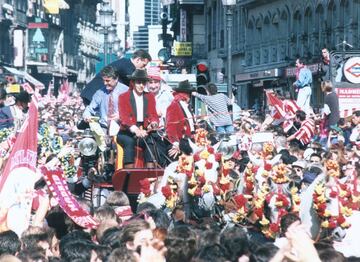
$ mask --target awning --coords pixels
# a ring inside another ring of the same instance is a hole
[[[36,79],[32,76],[26,72],[25,71],[21,71],[15,68],[4,66],[5,69],[11,73],[15,75],[19,76],[23,78],[27,81],[34,85],[36,88],[40,89],[44,89],[45,87],[43,83]]]

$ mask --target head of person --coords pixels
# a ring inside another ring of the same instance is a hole
[[[160,90],[161,86],[161,81],[162,79],[160,75],[160,68],[158,67],[149,67],[147,70],[148,75],[149,79],[148,86],[148,90],[153,93],[157,95]]]
[[[302,178],[303,174],[303,171],[306,166],[306,162],[303,160],[299,160],[297,161],[296,161],[292,163],[292,167],[296,175]]]
[[[7,93],[4,87],[0,84],[0,107],[4,106],[5,101],[7,96]]]
[[[208,94],[210,95],[214,95],[217,94],[217,86],[213,83],[208,83],[205,88],[206,89]]]
[[[352,117],[352,121],[354,125],[356,125],[360,123],[360,110],[356,110],[358,111],[353,112]]]
[[[140,49],[138,50],[136,50],[133,54],[131,60],[134,65],[136,69],[142,69],[146,67],[146,66],[152,59],[150,55],[147,51]]]
[[[191,97],[191,93],[196,90],[190,83],[188,80],[184,80],[184,81],[179,82],[178,86],[173,88],[175,98],[178,99],[182,100],[186,102],[189,102]]]
[[[297,68],[303,68],[305,66],[305,62],[303,58],[298,58],[297,60],[296,58],[296,63],[295,64]]]
[[[112,91],[117,86],[118,82],[118,75],[114,68],[111,66],[106,66],[101,70],[100,74],[103,80],[105,86],[108,91]]]
[[[121,232],[120,238],[120,242],[124,245],[130,250],[137,250],[138,247],[147,242],[152,240],[153,238],[153,234],[149,223],[144,220],[140,219],[133,219],[135,220],[130,220],[123,228]]]
[[[322,159],[321,155],[317,153],[314,153],[310,155],[310,160],[309,158],[310,163],[321,164]]]
[[[333,86],[331,82],[332,81],[327,80],[325,82],[324,80],[321,84],[321,88],[323,92],[328,93],[333,91]]]
[[[138,95],[142,95],[147,84],[149,80],[147,73],[145,69],[137,69],[131,74],[133,75],[128,75],[128,77],[130,80],[130,89],[133,89]]]
[[[21,91],[21,92],[15,95],[15,104],[24,112],[28,110],[30,101],[31,101],[31,96],[28,92],[24,91]]]
[[[15,232],[10,230],[8,230],[0,233],[0,255],[8,254],[11,255],[16,255],[16,253],[20,251],[21,247],[21,243],[19,238]]]
[[[298,215],[294,213],[288,213],[284,215],[283,215],[280,220],[280,232],[281,236],[285,236],[285,234],[288,229],[290,225],[297,221],[300,221],[300,219]]]
[[[122,191],[112,191],[107,198],[105,203],[110,206],[112,207],[129,206],[130,204],[128,196]]]
[[[321,52],[322,50],[322,55],[323,59],[327,60],[331,59],[329,57],[329,50],[326,48],[322,48]]]
[[[306,113],[304,111],[300,110],[299,110],[297,111],[296,112],[296,119],[297,121],[302,122],[306,119]]]

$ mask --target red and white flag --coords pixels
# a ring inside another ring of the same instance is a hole
[[[33,100],[30,104],[29,109],[29,114],[18,132],[16,139],[4,169],[0,178],[0,215],[0,223],[6,222],[8,228],[14,231],[19,235],[29,226],[33,186],[39,177],[36,173],[37,159],[37,147],[38,113],[34,97]]]

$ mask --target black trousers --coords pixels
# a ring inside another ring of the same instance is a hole
[[[155,132],[151,132],[144,138],[137,138],[134,134],[127,130],[120,130],[117,136],[117,143],[121,145],[124,151],[123,164],[131,164],[135,162],[135,153],[136,155],[135,147],[137,146],[141,147],[144,151],[144,160],[146,163],[150,162],[154,163],[158,163],[159,165],[164,166],[167,164],[167,151],[169,146],[165,144],[167,143]]]

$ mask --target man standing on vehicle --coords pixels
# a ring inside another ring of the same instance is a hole
[[[111,120],[117,121],[119,116],[118,103],[119,94],[120,95],[126,92],[129,88],[125,85],[119,82],[117,74],[113,67],[107,66],[101,70],[100,74],[103,80],[105,86],[97,91],[92,98],[91,103],[86,107],[84,112],[83,117],[86,122],[90,122],[91,116],[99,116],[100,118],[99,122],[102,127],[108,127]]]
[[[113,67],[117,75],[119,82],[120,82],[128,86],[130,81],[127,76],[132,74],[136,69],[141,69],[146,67],[146,66],[152,59],[149,53],[145,50],[139,49],[133,53],[131,58],[122,57],[108,65]],[[95,92],[103,86],[101,74],[97,74],[86,86],[84,90],[81,92],[81,96],[83,99],[85,104],[88,104],[91,100]]]
[[[293,84],[294,87],[297,88],[298,93],[297,100],[297,104],[305,113],[309,113],[310,107],[310,101],[312,90],[311,91],[312,79],[312,72],[306,66],[303,59],[299,57],[296,61],[296,79],[297,79]]]

